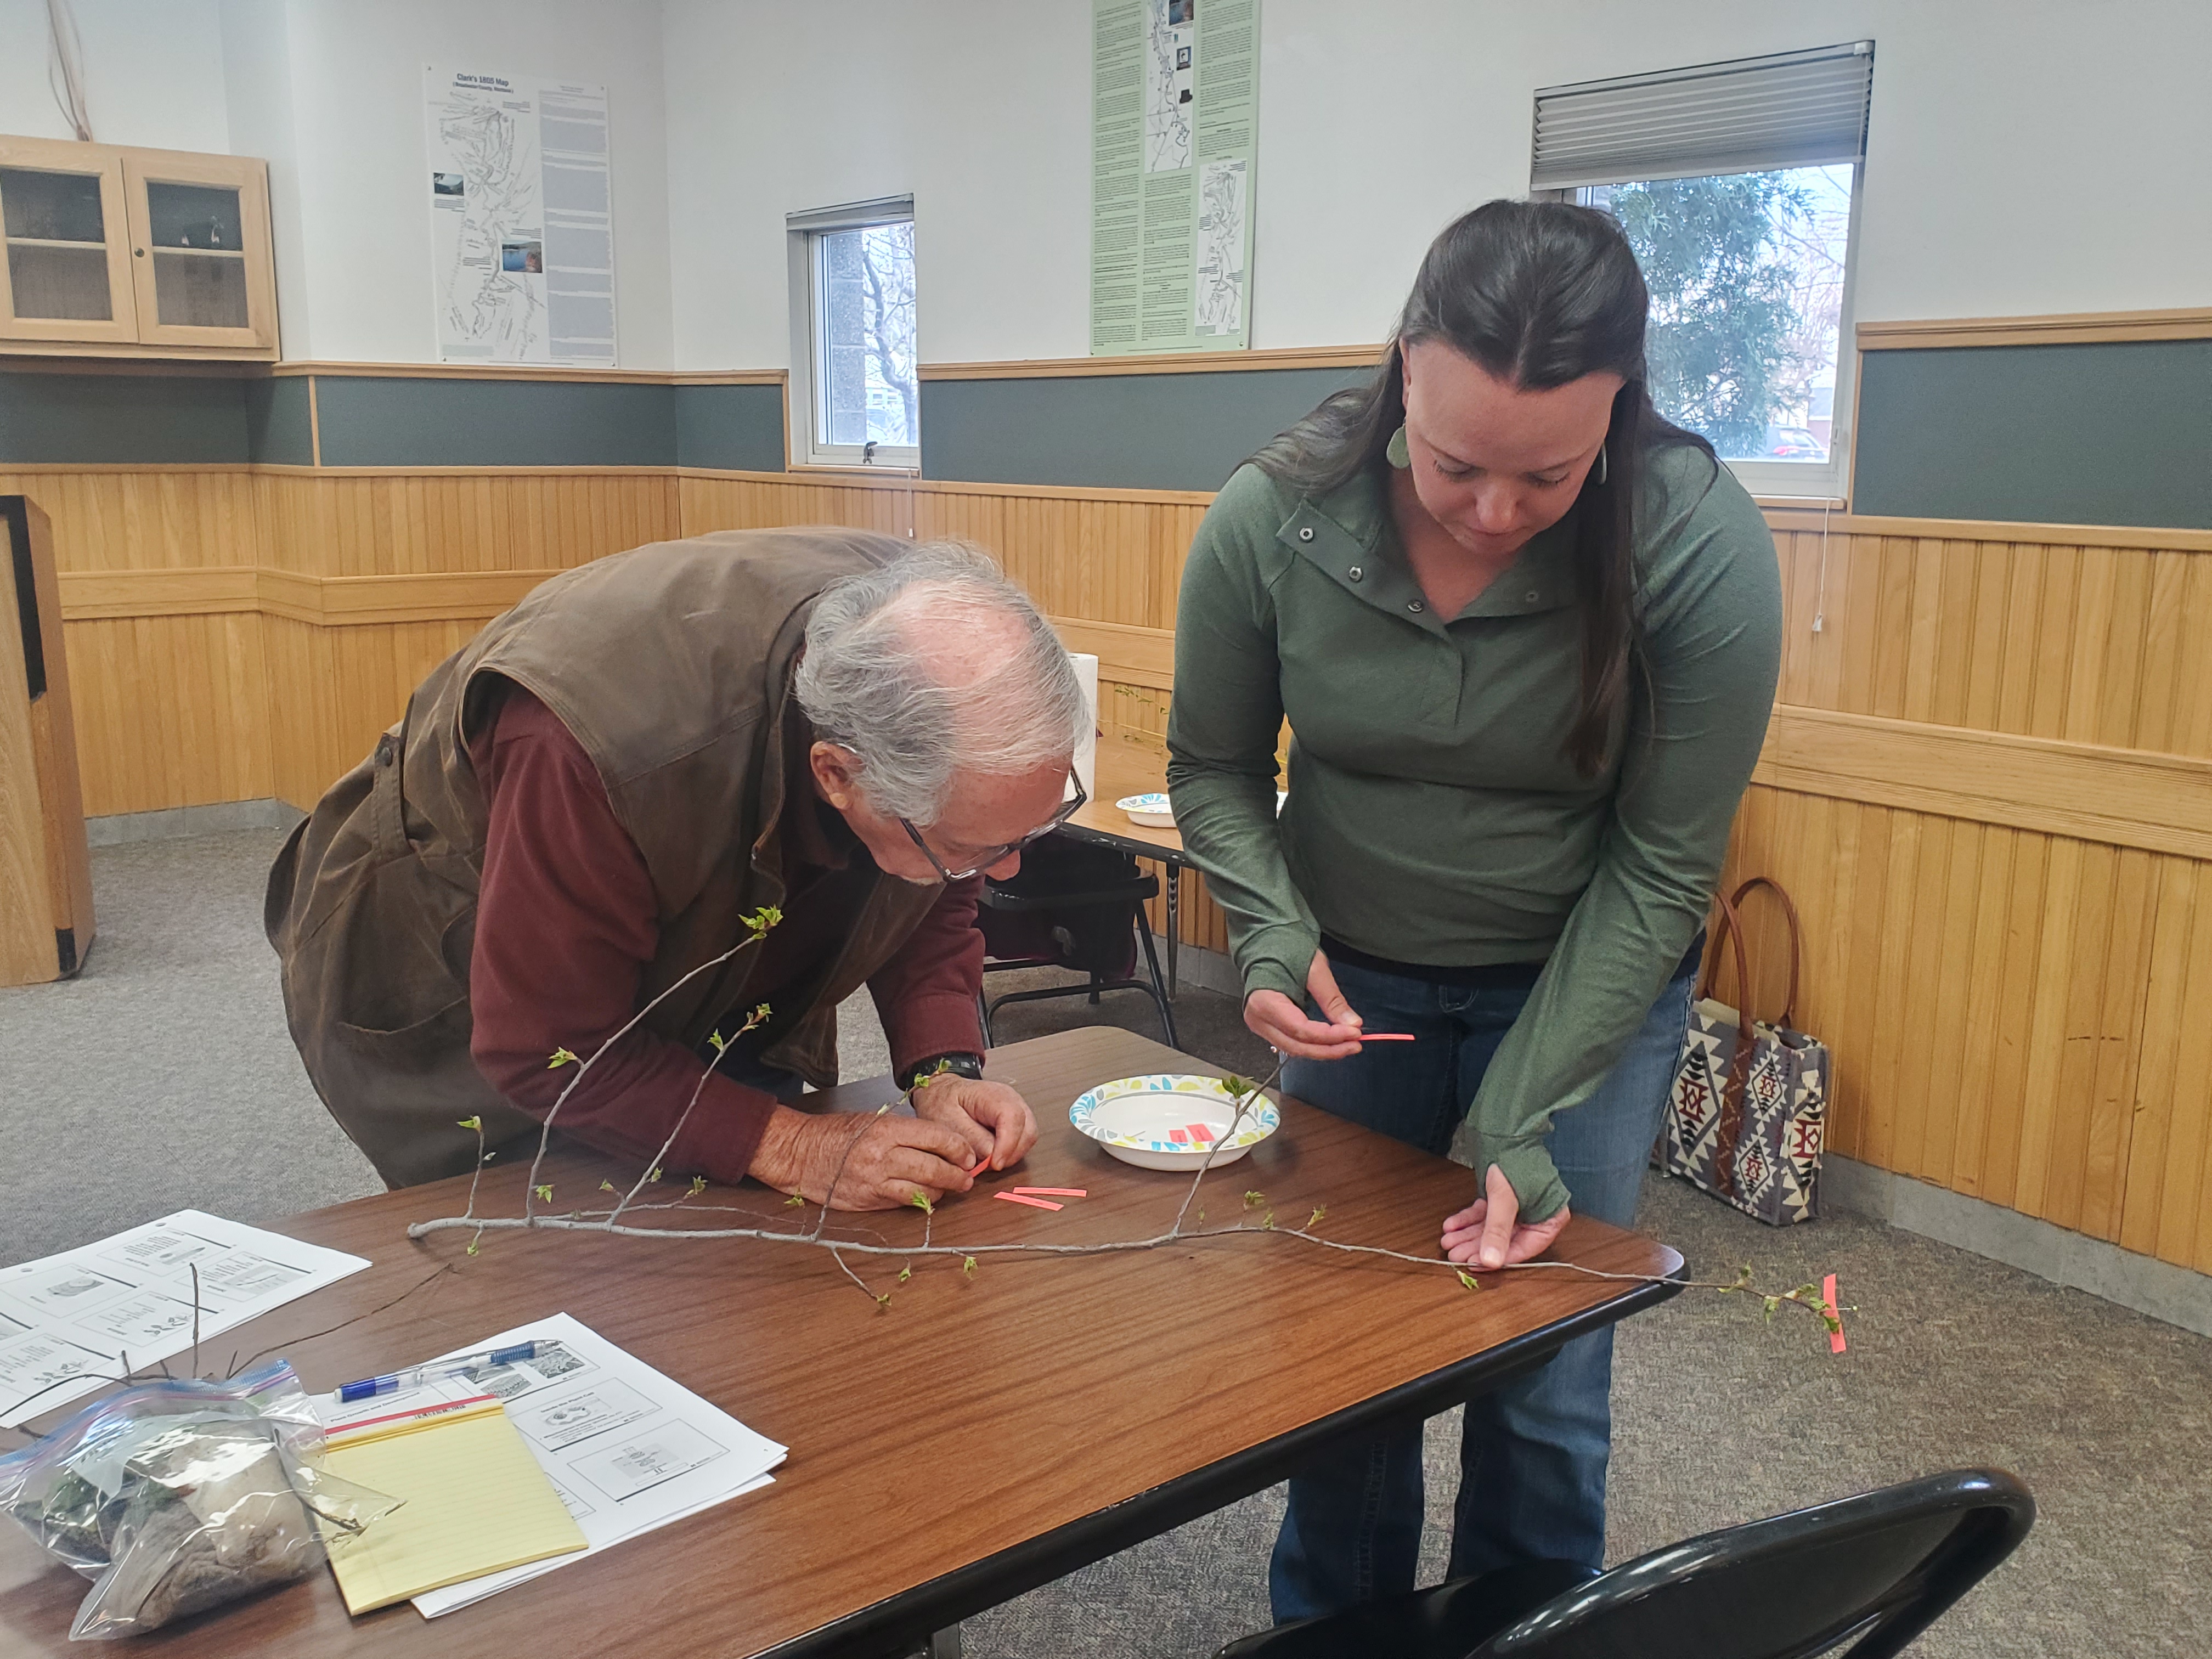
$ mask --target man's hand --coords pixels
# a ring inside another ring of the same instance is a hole
[[[1269,988],[1255,991],[1246,1000],[1244,1015],[1248,1028],[1284,1054],[1327,1060],[1358,1054],[1361,1017],[1352,1011],[1337,986],[1324,954],[1317,950],[1307,971],[1306,988],[1328,1023],[1312,1021],[1288,997]]]
[[[933,1202],[945,1192],[967,1190],[975,1155],[964,1136],[947,1124],[899,1115],[848,1113],[806,1113],[777,1106],[747,1173],[771,1187],[839,1210],[890,1209],[910,1204],[920,1193]]]
[[[1570,1219],[1570,1208],[1564,1204],[1557,1212],[1539,1224],[1517,1224],[1517,1197],[1498,1166],[1490,1165],[1486,1177],[1486,1197],[1444,1219],[1440,1244],[1448,1260],[1462,1263],[1476,1262],[1484,1269],[1493,1269],[1533,1258],[1549,1247]]]
[[[1008,1169],[1020,1161],[1036,1141],[1037,1128],[1032,1110],[1018,1091],[1004,1084],[968,1079],[942,1072],[915,1088],[910,1099],[918,1117],[951,1128],[995,1169]]]

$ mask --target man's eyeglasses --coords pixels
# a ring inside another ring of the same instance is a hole
[[[1087,794],[1078,778],[1071,770],[1069,786],[1073,793],[1049,821],[1012,843],[1003,844],[981,853],[970,866],[957,872],[947,869],[910,821],[903,817],[897,821],[939,878],[948,884],[963,880],[994,866],[1018,850],[1058,829],[1087,802]]]

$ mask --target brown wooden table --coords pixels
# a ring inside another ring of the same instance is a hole
[[[314,1390],[425,1358],[563,1310],[792,1449],[772,1486],[432,1622],[404,1605],[350,1620],[327,1573],[133,1643],[146,1656],[577,1656],[636,1651],[671,1658],[881,1654],[1284,1478],[1307,1454],[1349,1432],[1436,1413],[1538,1362],[1563,1341],[1667,1298],[1676,1287],[1542,1272],[1491,1275],[1474,1295],[1449,1270],[1350,1256],[1265,1234],[1085,1259],[988,1258],[974,1277],[933,1259],[898,1287],[893,1268],[847,1258],[894,1299],[881,1311],[818,1250],[748,1241],[672,1243],[565,1233],[489,1233],[473,1258],[460,1231],[409,1242],[408,1222],[460,1212],[465,1181],[392,1193],[293,1218],[283,1231],[370,1258],[373,1267],[210,1343],[201,1370],[227,1371],[235,1348],[287,1355]],[[995,1050],[988,1073],[1024,1090],[1042,1128],[1026,1165],[981,1185],[1085,1186],[1091,1194],[1054,1214],[970,1194],[939,1207],[938,1242],[1112,1241],[1166,1231],[1186,1182],[1116,1163],[1070,1127],[1066,1108],[1088,1085],[1147,1071],[1209,1068],[1132,1033],[1091,1027]],[[1470,1189],[1467,1170],[1291,1101],[1279,1134],[1208,1181],[1200,1201],[1215,1224],[1237,1217],[1248,1188],[1295,1222],[1325,1205],[1325,1233],[1423,1254]],[[58,1654],[87,1582],[40,1556],[18,1527],[0,1522],[0,1653]],[[1681,1258],[1652,1241],[1577,1218],[1559,1242],[1561,1258],[1615,1272],[1677,1274]],[[592,1200],[609,1163],[574,1150],[549,1161],[557,1207]],[[484,1181],[484,1213],[517,1213],[525,1169],[495,1163]],[[850,1218],[851,1235],[918,1241],[923,1217],[905,1212]],[[745,1206],[780,1226],[799,1214],[750,1183],[696,1201]],[[883,1079],[829,1091],[825,1105],[869,1109],[891,1095]]]

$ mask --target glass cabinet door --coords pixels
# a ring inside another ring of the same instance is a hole
[[[141,341],[166,343],[274,345],[276,338],[265,177],[258,162],[225,159],[126,155],[124,164],[132,222],[132,264]]]
[[[88,159],[85,169],[33,163],[0,140],[0,234],[4,234],[5,276],[0,277],[0,337],[61,341],[131,341],[137,337],[120,167],[112,161]]]

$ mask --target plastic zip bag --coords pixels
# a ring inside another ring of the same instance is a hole
[[[94,1581],[70,1632],[73,1639],[103,1639],[137,1634],[264,1589],[307,1577],[325,1563],[320,1530],[357,1531],[398,1507],[398,1502],[322,1470],[323,1429],[289,1364],[281,1361],[229,1381],[166,1380],[129,1386],[87,1407],[43,1440],[0,1459],[0,1501],[50,1554]]]

